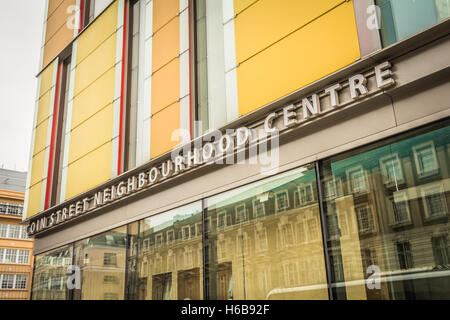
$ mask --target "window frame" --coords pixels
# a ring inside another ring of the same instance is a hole
[[[348,181],[349,193],[357,195],[366,194],[370,191],[370,188],[366,170],[364,169],[362,165],[358,165],[350,168],[346,170],[347,180]],[[353,179],[352,174],[361,171],[362,175],[360,179],[364,182],[364,186],[363,190],[359,189],[358,190],[354,190],[353,185],[354,177]]]
[[[355,205],[355,210],[357,221],[358,229],[358,233],[362,235],[365,234],[369,234],[375,231],[375,224],[373,215],[372,211],[372,206],[368,203],[363,203],[361,204]],[[360,217],[361,212],[360,210],[364,208],[367,209],[367,219],[368,227],[363,229],[362,230],[360,226],[362,225]]]
[[[266,201],[261,201],[258,199],[253,199],[252,203],[253,209],[253,218],[264,218],[266,215],[265,205]],[[258,213],[257,206],[260,205],[262,206],[262,215],[259,215]]]
[[[404,177],[403,168],[402,164],[398,155],[398,153],[395,153],[388,155],[379,159],[379,162],[381,170],[383,177],[383,183],[387,186],[402,184],[405,182]],[[394,158],[398,166],[401,177],[395,177],[395,180],[389,180],[388,172],[387,169],[386,162],[391,161],[389,160],[393,161]]]
[[[287,211],[290,207],[289,195],[288,190],[283,190],[275,193],[275,204],[276,212],[279,213]],[[280,195],[283,194],[286,196],[286,207],[284,208],[280,208],[279,204],[278,195]]]
[[[245,222],[249,220],[247,207],[245,202],[241,203],[234,207],[235,213],[235,219],[236,223],[241,223]],[[244,208],[244,212],[243,219],[241,219],[239,209],[243,208],[242,207]]]
[[[412,147],[413,152],[416,171],[419,178],[424,178],[437,174],[439,171],[439,164],[437,158],[436,150],[435,148],[434,141],[431,140],[417,145]],[[420,168],[419,159],[419,155],[420,149],[424,149],[428,146],[429,146],[431,150],[431,156],[432,154],[434,168],[430,171],[426,172]]]
[[[391,204],[392,215],[391,216],[391,227],[398,227],[410,225],[412,224],[412,220],[411,216],[409,200],[407,194],[407,190],[402,190],[404,191],[399,191],[394,193],[391,198],[390,200]],[[396,216],[395,211],[395,209],[394,204],[397,202],[404,202],[405,204],[407,219],[403,221],[397,221],[395,217]],[[401,198],[401,201],[396,201],[396,199],[398,199]]]
[[[423,208],[425,215],[424,219],[428,221],[448,216],[448,206],[445,195],[445,189],[443,183],[440,181],[434,183],[423,186],[420,189],[420,194],[422,198],[422,202]],[[438,194],[440,196],[441,202],[443,206],[443,212],[437,214],[433,214],[429,212],[427,200],[427,196],[431,194],[432,195]],[[432,192],[436,190],[440,190],[437,192]]]

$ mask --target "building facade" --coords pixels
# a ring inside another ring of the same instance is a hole
[[[33,240],[27,235],[26,225],[22,225],[23,206],[25,194],[25,186],[27,173],[4,169],[0,169],[0,300],[28,300],[30,297],[34,257],[33,254]]]
[[[450,169],[450,55],[450,2],[446,0],[329,0],[325,1],[257,0],[47,0],[24,215],[29,234],[35,238],[32,299],[450,299],[449,241]]]

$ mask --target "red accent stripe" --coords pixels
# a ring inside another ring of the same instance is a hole
[[[191,56],[191,24],[190,26],[191,18],[191,13],[190,0],[188,3],[188,21],[189,41],[189,104],[190,102],[189,108],[190,136],[191,140],[193,136],[192,132],[193,130],[192,125],[193,127],[192,120],[192,99],[191,90],[192,92],[191,83]]]
[[[117,174],[120,175],[122,171],[122,160],[123,128],[124,106],[125,74],[125,70],[126,64],[125,66],[126,50],[126,40],[127,14],[128,3],[125,1],[124,12],[123,35],[123,40],[122,63],[121,87],[120,115],[119,136],[118,166]]]
[[[55,145],[56,131],[58,115],[60,90],[61,74],[62,63],[59,63],[58,65],[56,85],[55,92],[55,97],[53,113],[52,122],[51,140],[50,149],[49,162],[48,166],[47,181],[46,190],[45,203],[44,208],[47,209],[49,208],[50,197],[53,172],[52,173],[53,167],[54,158],[55,150]]]
[[[80,11],[79,24],[80,22],[78,33],[80,33],[81,32],[83,28],[84,18],[84,4],[85,0],[80,0]]]

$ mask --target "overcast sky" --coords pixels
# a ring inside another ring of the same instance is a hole
[[[2,1],[2,8],[0,12],[0,123],[0,168],[22,171],[28,171],[28,162],[37,83],[36,76],[39,66],[45,0],[14,0],[12,1]]]

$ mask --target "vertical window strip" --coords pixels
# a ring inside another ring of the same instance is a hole
[[[60,102],[60,98],[61,78],[63,62],[62,61],[58,63],[57,72],[55,95],[52,118],[52,124],[51,135],[50,150],[47,175],[47,182],[46,189],[45,202],[44,209],[48,209],[50,205],[50,199],[52,190],[51,186],[53,181],[53,169],[55,154],[55,144],[58,119]]]
[[[151,50],[152,40],[152,15],[153,1],[140,1],[140,20],[139,51],[139,65],[140,71],[138,75],[138,98],[139,102],[137,107],[136,150],[136,167],[144,163],[150,159],[150,125],[151,103],[151,60],[152,54]]]
[[[189,24],[191,20],[190,3],[184,0],[180,0],[179,9],[180,22],[179,26],[180,38],[179,50],[180,60],[180,117],[180,143],[184,143],[190,141],[192,137],[192,130],[191,126],[192,122],[191,113],[191,69],[191,32]]]
[[[118,15],[116,37],[116,50],[115,73],[115,83],[113,107],[114,110],[113,115],[112,148],[111,163],[111,179],[119,175],[121,171],[122,165],[121,163],[123,158],[121,149],[122,145],[122,137],[121,135],[123,123],[123,103],[124,95],[123,97],[124,74],[125,62],[123,58],[126,44],[125,37],[125,23],[126,17],[125,12],[128,1],[123,0],[118,0]]]
[[[123,143],[124,145],[124,125],[125,127],[124,117],[125,90],[126,62],[127,40],[128,39],[127,34],[128,7],[130,2],[126,2],[124,5],[123,31],[122,38],[122,54],[121,77],[121,95],[120,102],[119,133],[119,137],[118,144],[119,142],[118,151],[118,160],[117,175],[120,175],[122,172],[124,160]]]
[[[48,181],[51,174],[50,167],[50,163],[52,138],[54,117],[54,112],[55,104],[57,107],[57,100],[58,89],[57,91],[58,78],[60,71],[59,64],[59,60],[58,56],[53,63],[53,76],[51,94],[51,100],[49,108],[50,112],[48,119],[49,119],[48,123],[47,136],[45,156],[44,169],[43,181],[42,185],[41,196],[40,211],[43,211],[49,207],[46,207],[48,190],[49,185]]]
[[[66,187],[68,166],[69,152],[70,139],[72,112],[74,93],[75,74],[77,51],[77,41],[75,40],[72,45],[71,63],[68,70],[69,84],[67,110],[65,110],[66,115],[65,116],[64,125],[61,138],[64,148],[60,151],[63,152],[62,158],[62,162],[60,165],[62,169],[61,176],[61,182],[59,188],[59,199],[55,200],[60,203],[64,201],[66,196]]]
[[[233,0],[224,0],[223,14],[224,32],[224,50],[225,72],[225,90],[226,106],[227,122],[230,122],[238,118],[239,114],[238,109],[237,75],[236,49],[234,20],[235,18]]]

